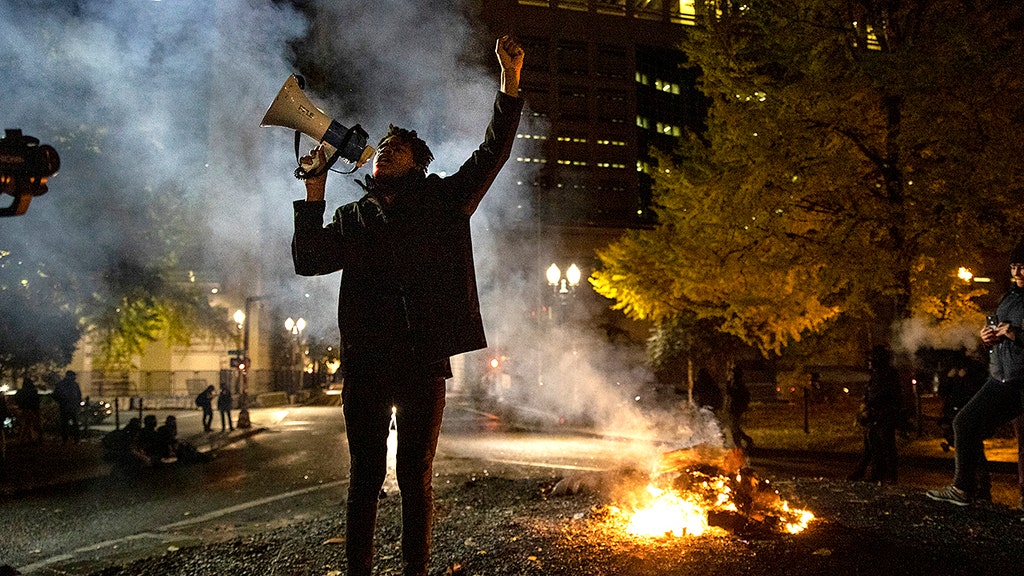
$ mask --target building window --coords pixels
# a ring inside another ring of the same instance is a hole
[[[645,86],[650,84],[648,76],[644,73],[640,71],[635,71],[635,81],[640,84]]]
[[[560,118],[567,120],[587,120],[589,116],[588,93],[586,88],[569,86],[561,88],[559,94],[559,102]]]
[[[582,11],[586,11],[588,9],[587,4],[587,0],[559,0],[558,5],[560,8],[564,8],[572,10]]]
[[[695,0],[679,0],[678,3],[672,2],[670,9],[670,21],[675,24],[695,25],[696,21],[696,17]]]
[[[656,131],[660,134],[677,137],[680,137],[682,133],[680,127],[678,126],[667,124],[668,123],[656,122]]]
[[[636,125],[641,128],[645,129],[649,129],[650,121],[645,117],[638,115],[636,119]]]
[[[663,0],[635,0],[635,5],[634,16],[638,18],[647,19],[661,20],[662,16]]]
[[[626,0],[594,0],[597,12],[603,14],[624,15],[626,11]]]
[[[625,49],[617,46],[598,45],[597,63],[595,73],[597,76],[609,78],[622,79],[628,78],[628,73],[631,67],[627,53]]]
[[[655,89],[659,91],[676,95],[680,95],[680,88],[679,84],[658,79],[656,79],[654,83]]]
[[[584,75],[588,74],[588,59],[587,46],[585,42],[569,41],[559,41],[557,49],[557,68],[558,72],[563,74]]]

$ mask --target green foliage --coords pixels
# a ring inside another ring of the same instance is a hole
[[[133,358],[143,353],[145,346],[163,336],[167,337],[171,344],[188,346],[196,334],[228,339],[234,332],[227,309],[211,306],[204,291],[193,282],[175,278],[172,269],[121,261],[111,267],[103,276],[102,289],[94,293],[86,306],[85,319],[89,333],[98,340],[100,349],[94,363],[107,370],[131,368]]]
[[[814,0],[762,0],[702,21],[682,47],[703,73],[700,88],[712,101],[706,133],[683,141],[676,155],[660,157],[654,192],[659,225],[653,230],[631,232],[599,254],[604,267],[590,279],[599,293],[616,300],[615,307],[634,317],[660,319],[687,312],[720,320],[720,328],[769,355],[826,328],[883,339],[894,325],[914,315],[926,315],[939,324],[978,316],[973,298],[981,294],[955,279],[958,267],[981,262],[987,252],[1008,250],[1022,232],[1019,203],[1024,176],[1024,139],[1018,138],[1024,121],[1024,78],[1023,7],[1015,3],[932,1],[889,2]]]
[[[15,371],[42,371],[59,368],[69,363],[81,333],[73,303],[69,298],[68,281],[51,274],[44,265],[18,260],[11,252],[0,250],[0,342],[0,376]]]

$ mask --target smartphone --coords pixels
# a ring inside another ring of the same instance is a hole
[[[998,318],[996,314],[988,314],[986,320],[986,324],[991,327],[998,327]]]

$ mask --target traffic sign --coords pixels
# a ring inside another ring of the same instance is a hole
[[[244,350],[242,349],[233,349],[227,351],[228,355],[240,356],[244,354]]]

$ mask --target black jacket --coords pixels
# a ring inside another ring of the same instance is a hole
[[[1024,289],[1015,286],[1003,296],[997,310],[998,323],[1006,322],[1010,323],[1016,332],[1016,341],[1003,337],[990,349],[990,376],[1000,382],[1009,383],[1019,386],[1024,386],[1024,325]]]
[[[368,194],[358,201],[339,207],[330,223],[323,225],[325,202],[294,202],[295,231],[291,247],[296,274],[307,276],[320,275],[342,270],[338,315],[346,365],[365,357],[407,357],[423,363],[443,362],[453,355],[487,346],[479,308],[470,231],[470,217],[509,156],[522,108],[522,100],[498,93],[484,141],[457,172],[447,177],[417,175],[405,178],[384,192],[375,189],[381,185],[368,178]],[[385,211],[376,200],[376,192],[396,193]]]

